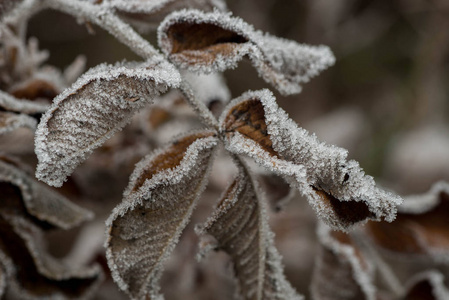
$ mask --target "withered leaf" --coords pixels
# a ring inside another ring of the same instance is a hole
[[[439,271],[431,270],[426,272],[420,273],[414,276],[406,285],[406,295],[401,299],[406,300],[442,300],[449,299],[449,291],[444,283],[444,276]]]
[[[365,221],[369,219],[378,220],[384,219],[390,222],[394,219],[397,205],[401,203],[401,198],[377,187],[372,177],[365,175],[358,163],[352,160],[347,161],[347,150],[320,142],[317,138],[298,126],[282,109],[277,106],[275,99],[271,92],[266,90],[248,92],[231,102],[224,111],[220,119],[221,129],[225,136],[227,150],[239,154],[245,154],[255,159],[258,164],[283,177],[306,197],[321,219],[334,229],[345,230],[357,223]]]
[[[200,195],[206,184],[214,149],[218,141],[213,132],[199,132],[178,139],[166,148],[148,156],[139,163],[131,177],[129,185],[123,202],[115,208],[107,222],[107,233],[108,237],[106,243],[108,264],[112,272],[112,276],[122,290],[129,294],[134,299],[143,299],[148,296],[152,299],[159,299],[159,279],[163,270],[163,263],[168,258],[178,241],[180,234],[185,227]]]
[[[153,62],[149,61],[144,63],[127,63],[114,66],[102,65],[92,69],[75,82],[73,86],[56,97],[52,106],[43,116],[36,132],[35,149],[39,162],[36,173],[37,178],[53,186],[61,186],[68,175],[97,147],[128,123],[132,115],[146,104],[151,103],[153,98],[171,87],[176,87],[180,82],[180,74],[169,64],[162,61]]]
[[[404,197],[404,203],[398,207],[398,214],[396,220],[390,224],[385,222],[375,223],[369,223],[366,228],[369,235],[377,246],[388,251],[391,254],[395,253],[402,257],[414,257],[419,256],[439,262],[447,263],[449,255],[449,184],[445,182],[439,182],[434,185],[426,194]]]
[[[102,273],[100,267],[95,265],[91,267],[77,267],[71,266],[69,262],[55,259],[47,254],[43,245],[43,237],[41,231],[35,226],[24,219],[17,216],[11,216],[0,213],[0,250],[2,262],[5,267],[7,286],[7,294],[14,299],[84,299],[90,297],[93,292],[102,279]]]
[[[0,109],[7,111],[15,112],[19,112],[27,114],[33,114],[42,113],[46,111],[49,107],[49,105],[44,103],[34,102],[29,100],[23,99],[18,99],[11,95],[5,92],[0,90]]]
[[[37,121],[33,118],[23,114],[18,114],[7,112],[0,111],[0,134],[6,133],[14,130],[21,127],[27,127],[33,130],[35,129],[37,125]]]
[[[318,235],[321,247],[316,260],[314,272],[311,285],[311,292],[314,300],[325,300],[329,299],[338,300],[376,300],[376,289],[374,283],[374,268],[371,262],[367,260],[349,234],[332,230],[323,224],[319,224],[318,231]]]
[[[280,255],[274,246],[273,235],[267,222],[266,205],[257,193],[255,184],[244,166],[240,164],[240,170],[239,174],[223,195],[214,213],[204,225],[199,228],[199,233],[212,235],[217,241],[217,249],[223,250],[230,255],[234,266],[234,271],[238,281],[239,293],[243,299],[304,299],[290,286],[283,273],[283,268]]]
[[[334,63],[334,56],[327,46],[310,46],[279,38],[257,31],[253,27],[242,20],[229,14],[216,11],[207,13],[196,10],[182,10],[171,14],[162,22],[158,30],[159,45],[164,53],[168,56],[171,61],[180,67],[196,72],[205,73],[220,71],[236,67],[238,62],[248,56],[261,77],[285,95],[300,93],[301,85]]]
[[[5,158],[0,158],[0,185],[2,193],[0,196],[0,212],[7,212],[13,215],[29,216],[47,224],[64,229],[68,229],[76,226],[83,222],[92,218],[93,214],[89,211],[78,206],[71,202],[60,194],[44,185],[37,182],[26,173],[17,167],[12,161]]]
[[[186,8],[195,8],[207,11],[211,11],[214,9],[226,10],[226,6],[225,2],[221,0],[103,0],[104,4],[117,10],[119,15],[142,31],[147,31],[156,28],[157,26],[170,12]]]

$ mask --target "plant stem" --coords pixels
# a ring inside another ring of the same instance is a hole
[[[195,96],[193,91],[188,82],[183,79],[179,88],[182,93],[186,99],[193,108],[198,114],[203,123],[210,127],[211,127],[218,131],[219,129],[218,121],[212,113],[203,102],[199,101]]]
[[[45,6],[57,10],[61,11],[76,17],[80,20],[85,21],[89,21],[99,26],[107,31],[138,55],[145,59],[158,57],[163,59],[162,55],[146,40],[139,35],[131,26],[125,23],[111,11],[108,7],[101,5],[97,5],[84,1],[54,0],[42,0]]]

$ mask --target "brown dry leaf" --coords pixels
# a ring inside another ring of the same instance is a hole
[[[95,265],[91,267],[76,267],[65,261],[56,259],[48,255],[45,250],[42,233],[37,227],[21,217],[0,213],[0,255],[4,269],[5,279],[7,283],[6,292],[11,299],[81,299],[90,298],[95,289],[101,281],[103,276],[100,267]]]
[[[306,197],[320,218],[335,229],[346,230],[355,224],[369,219],[376,220],[384,219],[391,222],[395,218],[396,208],[401,202],[401,198],[377,187],[372,177],[365,175],[357,162],[347,160],[347,150],[321,142],[314,136],[298,126],[282,109],[278,107],[272,93],[266,90],[248,92],[231,102],[220,117],[221,130],[225,136],[226,149],[234,153],[248,155],[270,171],[283,177]]]
[[[145,32],[156,28],[167,15],[173,11],[180,10],[186,8],[195,8],[207,11],[212,11],[213,9],[226,10],[226,5],[224,1],[220,0],[104,0],[103,3],[117,10],[118,14],[141,31]]]
[[[33,130],[35,129],[37,125],[37,121],[33,118],[23,114],[18,114],[7,112],[0,111],[0,134],[6,133],[14,130],[21,127],[27,127]]]
[[[320,224],[318,228],[318,235],[321,246],[320,251],[316,260],[315,268],[311,285],[311,292],[314,300],[372,300],[376,299],[376,289],[374,283],[374,267],[363,255],[361,251],[348,234],[340,232],[333,231],[323,224]]]
[[[261,77],[285,95],[295,94],[301,92],[301,85],[334,63],[335,58],[329,48],[325,46],[310,46],[279,38],[257,31],[253,27],[237,17],[217,11],[206,13],[196,10],[183,10],[170,14],[160,25],[158,31],[159,44],[162,50],[172,62],[180,67],[194,72],[205,73],[217,72],[236,67],[238,62],[248,56]]]
[[[159,280],[163,270],[163,264],[172,252],[179,239],[180,234],[185,227],[200,195],[206,185],[213,154],[218,141],[213,132],[203,131],[179,138],[166,148],[148,156],[139,163],[131,177],[130,182],[122,203],[116,207],[107,222],[108,237],[106,243],[108,264],[112,272],[112,276],[122,290],[129,294],[134,299],[143,299],[148,296],[152,299],[161,299],[159,292]]]
[[[49,225],[58,227],[64,229],[72,228],[87,220],[91,219],[93,215],[91,212],[76,205],[58,193],[44,185],[37,182],[24,171],[20,169],[14,161],[5,157],[0,157],[0,190],[3,192],[0,196],[1,201],[0,212],[6,213],[13,215],[26,216],[35,222],[40,223],[45,227]]]
[[[280,255],[274,246],[274,235],[269,228],[267,220],[266,204],[261,200],[256,187],[245,166],[241,165],[239,174],[223,195],[214,213],[203,226],[197,228],[200,234],[208,234],[214,237],[217,241],[216,249],[225,251],[231,257],[238,282],[239,293],[243,299],[283,299],[287,300],[298,299],[304,299],[291,286],[284,276]]]
[[[445,285],[444,277],[439,271],[433,270],[425,272],[415,275],[406,285],[407,290],[406,295],[401,299],[406,300],[445,300],[449,299],[449,291]]]
[[[391,254],[396,254],[400,257],[407,257],[412,258],[417,256],[424,257],[439,262],[447,263],[449,255],[449,184],[444,182],[438,182],[425,194],[405,197],[403,205],[398,207],[398,214],[396,219],[392,224],[383,222],[377,223],[369,223],[366,229],[373,242],[379,247]]]
[[[16,85],[10,88],[8,92],[15,97],[20,99],[24,99],[33,100],[41,98],[51,100],[59,94],[60,90],[48,81],[38,78],[32,78],[32,79],[21,83],[20,85]]]
[[[115,66],[101,65],[89,71],[76,81],[73,86],[56,97],[53,104],[42,118],[36,133],[36,152],[39,162],[36,173],[36,177],[50,185],[61,186],[66,178],[91,152],[128,123],[135,112],[147,104],[152,103],[153,98],[168,89],[177,87],[181,80],[178,72],[168,63],[161,61],[149,61],[144,63],[134,63],[120,64]]]

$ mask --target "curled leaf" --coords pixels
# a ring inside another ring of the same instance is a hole
[[[11,161],[1,157],[0,162],[0,185],[2,193],[1,197],[0,212],[7,212],[8,214],[15,215],[27,216],[44,223],[64,229],[72,228],[87,220],[91,219],[93,215],[91,212],[76,205],[58,193],[44,185],[37,182],[26,173],[20,169]]]
[[[28,116],[23,114],[18,114],[0,111],[0,134],[8,132],[13,131],[18,128],[23,127],[27,127],[33,130],[35,129],[37,125],[37,121],[31,117]]]
[[[32,114],[43,113],[48,109],[49,105],[47,104],[32,101],[24,99],[18,99],[11,95],[3,91],[0,91],[0,109],[7,110],[5,111],[19,112],[27,114]]]
[[[377,223],[369,223],[367,227],[367,232],[377,246],[388,251],[391,254],[395,253],[402,257],[416,257],[427,258],[435,261],[447,263],[449,256],[449,184],[445,182],[438,182],[426,194],[405,197],[404,202],[398,209],[398,214],[396,220],[391,224],[383,222]]]
[[[238,281],[239,293],[243,299],[303,299],[291,286],[284,276],[280,255],[274,246],[273,234],[269,228],[267,221],[267,214],[265,205],[256,191],[256,187],[244,166],[240,166],[240,173],[228,188],[222,197],[214,213],[204,225],[199,228],[199,233],[212,235],[217,241],[216,249],[223,250],[230,255],[234,266],[234,271]]]
[[[36,177],[53,186],[61,186],[66,177],[97,147],[128,123],[132,115],[146,104],[151,103],[153,98],[171,87],[176,87],[180,82],[180,75],[169,63],[160,62],[130,63],[115,66],[101,65],[90,70],[84,75],[70,88],[66,90],[57,97],[51,107],[42,118],[36,132],[35,149],[39,162],[36,173]]]
[[[43,239],[42,232],[34,225],[22,218],[15,216],[6,215],[2,213],[0,216],[0,256],[5,267],[8,294],[14,299],[84,299],[90,297],[102,278],[101,270],[98,266],[88,267],[76,267],[72,266],[67,262],[58,260],[48,255],[43,246]]]
[[[253,27],[242,20],[229,14],[216,11],[210,13],[206,13],[196,10],[182,10],[171,14],[161,24],[158,30],[159,46],[172,62],[181,67],[195,72],[206,73],[221,71],[236,67],[237,62],[248,56],[261,77],[285,95],[300,93],[301,85],[334,63],[334,56],[327,46],[310,46],[279,38],[257,31]]]
[[[239,154],[246,154],[254,158],[256,162],[283,177],[306,196],[310,204],[315,210],[320,218],[335,229],[346,230],[355,224],[369,219],[376,220],[384,219],[390,222],[394,219],[397,205],[401,204],[401,198],[377,187],[372,177],[365,175],[356,161],[347,161],[347,150],[320,142],[317,138],[298,126],[276,103],[272,93],[266,90],[248,92],[231,102],[224,111],[220,120],[221,131],[225,134],[227,150]]]
[[[316,262],[311,287],[313,299],[318,300],[332,299],[335,300],[360,300],[358,299],[372,300],[376,300],[376,289],[374,283],[374,267],[369,260],[366,259],[357,245],[348,234],[341,232],[333,231],[323,224],[318,227],[318,235],[321,246]]]
[[[131,177],[129,185],[123,202],[116,207],[107,221],[107,260],[114,279],[122,290],[129,294],[133,299],[144,299],[147,295],[152,299],[160,299],[159,288],[159,279],[163,270],[163,262],[169,257],[178,241],[180,234],[185,227],[200,195],[206,184],[213,151],[218,141],[213,132],[201,132],[178,139],[165,149],[148,156],[139,163]]]
[[[406,300],[442,300],[449,299],[449,291],[445,285],[444,280],[444,276],[439,271],[431,270],[426,272],[420,273],[416,275],[411,279],[409,281],[406,286],[406,295],[401,299]]]

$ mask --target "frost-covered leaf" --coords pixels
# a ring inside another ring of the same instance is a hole
[[[390,224],[385,222],[373,223],[369,223],[367,227],[367,232],[377,246],[401,257],[417,258],[415,256],[426,257],[435,261],[449,263],[449,184],[445,182],[437,182],[426,194],[405,197],[402,205],[398,207],[398,214],[396,220]]]
[[[129,185],[125,193],[124,201],[116,207],[107,222],[107,259],[114,279],[122,290],[126,292],[134,299],[144,299],[147,295],[152,299],[161,299],[158,282],[163,270],[163,264],[173,250],[183,229],[185,228],[198,199],[206,184],[214,149],[218,141],[213,132],[199,132],[176,140],[166,148],[148,156],[139,163],[131,177]]]
[[[53,104],[42,118],[36,132],[35,149],[39,162],[36,174],[37,178],[53,186],[61,186],[66,177],[97,147],[128,123],[132,115],[146,104],[151,103],[153,98],[169,88],[177,87],[180,82],[179,73],[167,62],[157,62],[133,63],[122,64],[114,66],[104,65],[97,66],[78,79],[74,85],[56,97]]]
[[[25,172],[18,167],[15,162],[5,157],[0,157],[0,211],[8,214],[25,216],[48,225],[49,224],[64,229],[72,228],[93,217],[91,212],[76,205],[58,193],[44,185],[37,182]]]
[[[0,109],[8,111],[19,112],[27,114],[36,114],[45,112],[49,107],[49,105],[44,103],[34,102],[29,100],[23,99],[19,99],[3,91],[0,91]]]
[[[257,163],[277,174],[282,176],[305,195],[320,218],[333,228],[341,230],[346,230],[354,224],[365,221],[369,219],[378,220],[384,219],[390,222],[394,219],[396,212],[396,206],[402,202],[401,198],[377,187],[372,177],[365,174],[356,161],[347,161],[347,150],[320,142],[317,138],[298,126],[276,103],[273,94],[267,90],[248,92],[231,102],[220,117],[221,129],[226,137],[226,146],[228,150],[237,154],[246,154],[255,159]]]
[[[444,300],[449,299],[449,291],[445,285],[445,280],[444,276],[439,271],[431,270],[426,272],[420,273],[414,276],[406,285],[406,295],[401,299],[406,300]]]
[[[20,127],[27,127],[33,130],[35,129],[37,125],[37,121],[33,118],[23,114],[17,114],[8,112],[4,112],[0,111],[0,134],[12,131]]]
[[[142,31],[147,31],[156,28],[158,24],[162,21],[164,17],[173,11],[188,8],[195,8],[207,11],[212,11],[213,9],[226,10],[226,3],[222,0],[104,0],[104,4],[117,10],[119,15]]]
[[[90,297],[102,278],[102,273],[99,266],[85,267],[72,266],[67,262],[53,258],[47,254],[43,242],[42,232],[35,226],[26,220],[17,216],[0,213],[0,256],[5,267],[7,286],[7,294],[13,299],[85,299]]]
[[[210,13],[206,13],[196,10],[183,10],[170,14],[160,26],[158,30],[159,46],[172,62],[181,67],[195,72],[206,73],[221,71],[236,67],[238,62],[245,57],[249,57],[261,77],[279,90],[282,94],[287,95],[301,92],[301,85],[334,63],[334,56],[327,46],[310,46],[279,38],[257,31],[253,27],[242,20],[229,14],[216,11]]]
[[[348,234],[337,231],[333,231],[323,224],[319,224],[318,231],[318,235],[321,246],[319,253],[316,260],[315,268],[311,285],[311,292],[314,300],[326,300],[330,299],[337,300],[376,300],[376,289],[374,283],[374,268],[370,261],[365,258],[357,245]]]
[[[290,286],[283,273],[283,268],[280,255],[274,246],[274,235],[268,227],[266,207],[256,190],[257,188],[245,167],[241,165],[239,174],[224,193],[214,213],[204,225],[198,228],[201,234],[208,234],[214,237],[217,241],[216,249],[225,250],[231,257],[238,282],[239,293],[243,299],[283,299],[287,300],[298,299],[304,299]]]

